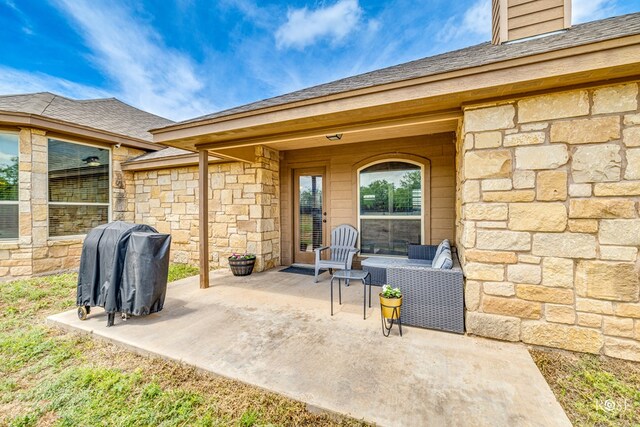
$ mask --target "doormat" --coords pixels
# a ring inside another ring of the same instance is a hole
[[[299,274],[311,276],[315,276],[315,270],[310,268],[307,268],[292,266],[286,268],[279,271],[280,272]],[[326,269],[320,269],[318,274],[321,274],[327,271]]]

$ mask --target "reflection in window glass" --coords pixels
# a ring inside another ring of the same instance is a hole
[[[92,228],[109,221],[109,182],[110,170],[109,151],[106,149],[50,139],[48,155],[49,169],[49,236],[62,236],[84,234]]]
[[[421,211],[422,196],[421,187],[421,170],[419,166],[400,162],[388,162],[370,166],[360,172],[360,215],[400,215],[419,216]]]
[[[419,166],[404,162],[394,161],[372,165],[360,171],[359,184],[361,248],[362,254],[407,255],[407,248],[409,243],[421,243],[422,179],[422,171]]]
[[[19,166],[19,148],[18,135],[13,133],[0,133],[0,239],[17,239],[19,235],[19,211],[18,207],[19,185],[18,172]]]
[[[108,206],[86,205],[56,205],[49,205],[49,212],[50,218],[49,222],[50,234],[53,236],[62,236],[75,235],[87,232],[95,227],[109,222],[108,217]]]

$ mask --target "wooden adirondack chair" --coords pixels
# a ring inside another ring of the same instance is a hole
[[[356,247],[358,232],[355,228],[347,224],[342,224],[331,231],[331,245],[315,249],[315,282],[318,283],[318,273],[321,268],[326,268],[330,270],[335,269],[351,269],[353,258],[359,251]],[[329,249],[329,259],[322,259],[322,252]]]

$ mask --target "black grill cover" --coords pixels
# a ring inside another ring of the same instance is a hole
[[[124,266],[120,291],[120,300],[121,306],[119,311],[137,316],[150,314],[162,310],[166,292],[168,275],[169,255],[171,239],[170,235],[137,231],[130,234]]]
[[[99,226],[91,230],[87,235],[83,245],[78,280],[77,305],[104,307],[106,312],[111,313],[121,310],[122,304],[120,295],[126,256],[130,239],[132,232],[158,233],[152,226],[128,223],[120,221],[110,223]],[[168,262],[169,249],[167,245],[166,256]],[[145,282],[139,286],[149,285]]]

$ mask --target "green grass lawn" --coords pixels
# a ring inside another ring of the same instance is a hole
[[[71,333],[48,327],[44,321],[47,315],[75,307],[76,274],[63,274],[0,284],[0,425],[17,426],[39,426],[43,425],[70,426],[112,425],[117,426],[193,426],[312,425],[362,425],[352,419],[308,412],[304,404],[245,384],[197,371],[182,364],[140,356],[89,336]],[[197,274],[197,268],[171,265],[170,278],[175,280]]]
[[[559,351],[549,351],[531,350],[531,355],[573,424],[583,426],[640,426],[640,363],[620,360],[599,356]]]
[[[200,372],[182,364],[140,356],[89,336],[65,332],[45,325],[45,316],[75,307],[76,277],[74,273],[0,283],[0,426],[72,426],[83,425],[145,426],[152,425],[170,426],[335,425],[363,425],[357,421],[348,418],[308,412],[304,404],[245,384]],[[567,352],[531,350],[533,358],[574,425],[640,426],[640,364],[602,357]],[[172,281],[197,274],[198,268],[181,265],[172,265],[169,272]]]
[[[168,277],[168,281],[171,282],[199,274],[199,268],[197,267],[186,264],[171,264],[169,270]]]

